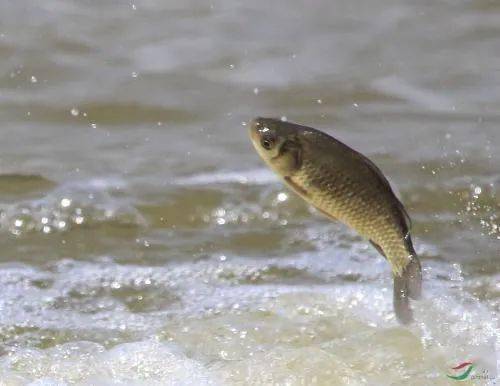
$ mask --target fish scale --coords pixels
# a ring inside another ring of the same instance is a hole
[[[329,178],[332,168],[327,172],[325,167],[315,163],[314,159],[305,161],[299,171],[294,174],[293,179],[299,185],[303,186],[309,193],[306,200],[326,214],[343,222],[357,230],[359,234],[381,246],[390,262],[395,273],[400,274],[406,265],[406,261],[411,253],[404,244],[404,234],[396,225],[394,208],[383,201],[373,199],[375,191],[363,188],[337,170],[334,177]]]

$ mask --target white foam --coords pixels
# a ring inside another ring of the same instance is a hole
[[[278,181],[278,177],[269,170],[267,169],[253,169],[255,170],[237,171],[231,171],[220,173],[221,172],[201,174],[177,179],[175,184],[182,185],[194,186],[196,185],[219,184],[243,184],[262,185],[272,183]]]
[[[93,385],[97,386],[118,385],[210,385],[217,384],[206,369],[197,361],[187,358],[181,351],[171,344],[154,340],[147,340],[138,342],[122,344],[108,350],[98,344],[81,341],[61,345],[45,350],[19,350],[0,362],[1,367],[0,374],[3,384],[17,384],[21,381],[25,384],[31,381],[30,385],[37,386],[59,386],[71,384]]]

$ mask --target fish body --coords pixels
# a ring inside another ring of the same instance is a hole
[[[413,319],[408,297],[419,298],[421,291],[421,266],[413,247],[410,232],[410,218],[379,168],[365,156],[327,134],[316,129],[270,118],[257,118],[250,123],[250,135],[255,148],[264,161],[299,195],[328,217],[338,220],[352,228],[369,241],[390,263],[394,279],[394,293],[393,298],[396,315],[400,322],[409,323]]]

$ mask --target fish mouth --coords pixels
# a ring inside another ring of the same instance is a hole
[[[249,131],[250,137],[254,142],[259,141],[262,128],[261,118],[257,116],[257,118],[252,119],[249,124]]]

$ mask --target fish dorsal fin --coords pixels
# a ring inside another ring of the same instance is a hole
[[[394,195],[397,201],[397,205],[398,207],[401,211],[403,215],[407,229],[407,233],[408,232],[411,230],[412,226],[412,222],[410,217],[404,206],[398,198]]]
[[[401,213],[403,217],[404,221],[404,225],[406,226],[406,232],[408,233],[412,227],[411,219],[403,204],[401,202],[392,189],[389,182],[377,165],[376,165],[369,159],[360,153],[358,153],[366,162],[367,167],[376,175],[377,179],[381,185],[386,191],[392,195],[395,200],[397,208]]]

